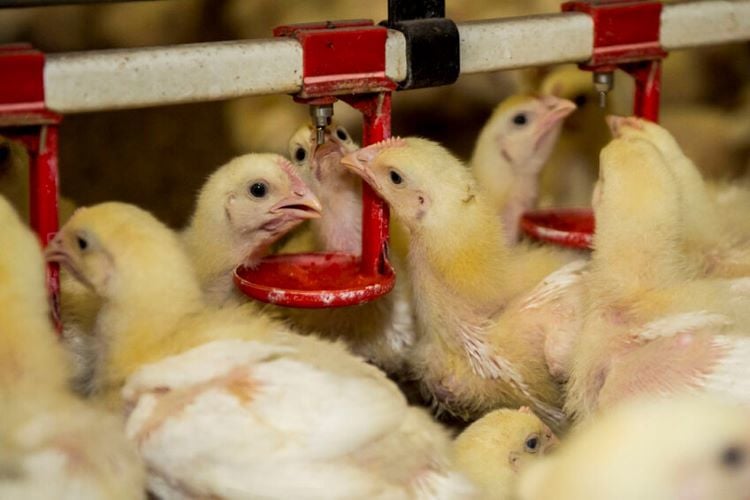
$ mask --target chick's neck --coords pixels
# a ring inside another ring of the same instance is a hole
[[[180,335],[179,325],[182,320],[202,310],[203,306],[200,289],[187,259],[178,255],[170,259],[162,259],[161,264],[132,270],[119,286],[116,295],[105,298],[95,324],[95,341],[98,352],[95,370],[96,390],[119,390],[128,375],[144,364],[159,358]]]
[[[427,322],[436,321],[435,329],[427,326],[426,330],[441,331],[448,325],[466,324],[478,326],[483,325],[491,314],[516,293],[512,285],[508,286],[503,278],[512,264],[512,255],[503,239],[502,225],[491,209],[478,198],[462,204],[462,210],[447,211],[441,219],[442,224],[426,225],[412,233],[411,244],[409,252],[410,274],[417,304],[417,313]]]
[[[518,164],[514,162],[519,160],[503,156],[499,151],[504,147],[495,136],[489,135],[480,139],[471,162],[478,184],[492,202],[495,209],[503,224],[506,241],[511,244],[518,239],[518,221],[523,212],[533,207],[538,197],[538,178],[543,162],[541,155],[533,155],[523,164]]]
[[[618,199],[614,197],[602,202],[596,211],[597,229],[594,244],[596,250],[592,258],[592,267],[600,280],[592,280],[593,287],[608,295],[617,291],[626,295],[650,288],[659,288],[680,283],[693,272],[691,263],[685,257],[682,246],[682,228],[676,199],[663,193],[647,193],[645,200],[633,199],[624,195]],[[635,184],[628,192],[637,192]]]
[[[325,251],[350,253],[357,254],[361,251],[361,229],[362,205],[361,182],[358,176],[345,171],[330,176],[322,181],[317,194],[323,207],[321,219],[313,220],[312,226]]]
[[[199,210],[183,233],[182,238],[195,269],[200,286],[208,298],[222,299],[229,295],[234,288],[233,281],[233,271],[239,264],[252,265],[259,261],[270,243],[266,241],[267,235],[261,231],[243,232],[238,236],[225,217],[220,217],[216,220],[211,220]]]

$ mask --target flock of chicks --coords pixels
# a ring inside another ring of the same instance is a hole
[[[135,205],[111,202],[75,210],[44,252],[13,206],[25,215],[25,189],[18,189],[29,160],[12,140],[0,145],[6,163],[0,205],[4,241],[0,255],[0,440],[0,498],[142,498],[147,491],[159,498],[301,498],[740,499],[750,491],[750,337],[750,252],[746,246],[750,225],[743,217],[750,193],[735,185],[708,184],[666,128],[635,118],[609,117],[612,138],[601,151],[592,201],[598,225],[591,255],[521,242],[517,230],[519,215],[539,202],[540,174],[575,103],[550,95],[518,95],[502,102],[481,132],[468,167],[437,143],[418,138],[394,138],[359,149],[343,127],[329,127],[324,145],[316,146],[310,125],[303,125],[289,140],[289,160],[277,154],[246,154],[219,168],[202,187],[189,225],[178,234]],[[358,252],[361,238],[361,179],[370,184],[392,207],[391,258],[399,278],[392,293],[365,305],[323,310],[290,310],[248,301],[233,286],[232,271],[239,265],[252,266],[270,252]],[[45,289],[44,260],[61,264],[63,343],[56,342]],[[469,424],[457,437],[412,401]]]

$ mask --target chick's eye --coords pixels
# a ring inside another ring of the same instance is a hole
[[[582,107],[587,103],[588,99],[587,95],[585,94],[579,94],[575,96],[573,100],[577,107]]]
[[[399,173],[394,170],[390,170],[389,175],[390,179],[393,184],[398,185],[402,183],[403,182],[403,178],[402,177]]]
[[[266,184],[262,182],[255,182],[250,186],[249,191],[252,196],[256,198],[263,198],[267,193],[268,189]]]
[[[721,455],[721,461],[724,466],[731,469],[735,469],[739,467],[744,463],[745,459],[745,454],[743,449],[738,446],[730,446],[723,451]]]
[[[304,161],[306,159],[307,153],[305,149],[301,147],[299,147],[295,150],[294,155],[295,161],[300,162]]]
[[[526,124],[527,124],[528,120],[527,114],[525,113],[519,113],[515,115],[514,115],[512,119],[512,120],[515,125],[522,126]]]
[[[77,244],[80,250],[86,250],[88,247],[88,241],[84,238],[80,236],[76,237]]]
[[[337,136],[340,140],[345,141],[349,139],[349,137],[347,133],[344,129],[340,128],[337,128],[336,133]]]
[[[533,435],[526,438],[525,444],[525,450],[530,453],[536,453],[538,449],[539,445],[539,439],[537,435]]]

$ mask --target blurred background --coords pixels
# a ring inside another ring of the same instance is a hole
[[[143,206],[174,227],[183,225],[192,208],[196,191],[209,173],[238,153],[268,151],[286,153],[288,138],[307,117],[307,108],[284,95],[113,112],[67,115],[62,123],[60,159],[62,193],[82,205],[108,200],[122,200]],[[387,17],[386,1],[328,0],[164,0],[145,2],[0,10],[0,42],[27,41],[45,53],[150,46],[269,37],[276,25],[332,19],[370,18],[377,22]],[[750,91],[750,44],[738,44],[706,49],[672,53],[666,60],[662,95],[664,124],[706,159],[695,158],[709,176],[738,177],[745,174],[750,156]],[[469,157],[479,130],[497,103],[514,92],[539,90],[551,68],[465,76],[453,86],[397,93],[394,98],[393,135],[420,135],[440,141],[464,159]],[[458,22],[481,19],[559,12],[559,2],[546,0],[447,0],[447,16]],[[586,85],[568,96],[582,107],[568,121],[569,132],[596,143],[604,126],[604,111],[596,107],[589,74],[581,72]],[[627,78],[619,76],[607,112],[629,113],[631,89]],[[334,119],[348,127],[356,138],[359,134],[358,114],[338,103]],[[593,168],[599,143],[591,145]]]

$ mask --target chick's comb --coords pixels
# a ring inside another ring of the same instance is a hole
[[[377,150],[379,151],[386,148],[397,147],[403,147],[407,145],[406,141],[402,138],[397,136],[395,137],[391,137],[378,142],[367,146],[368,149]]]

